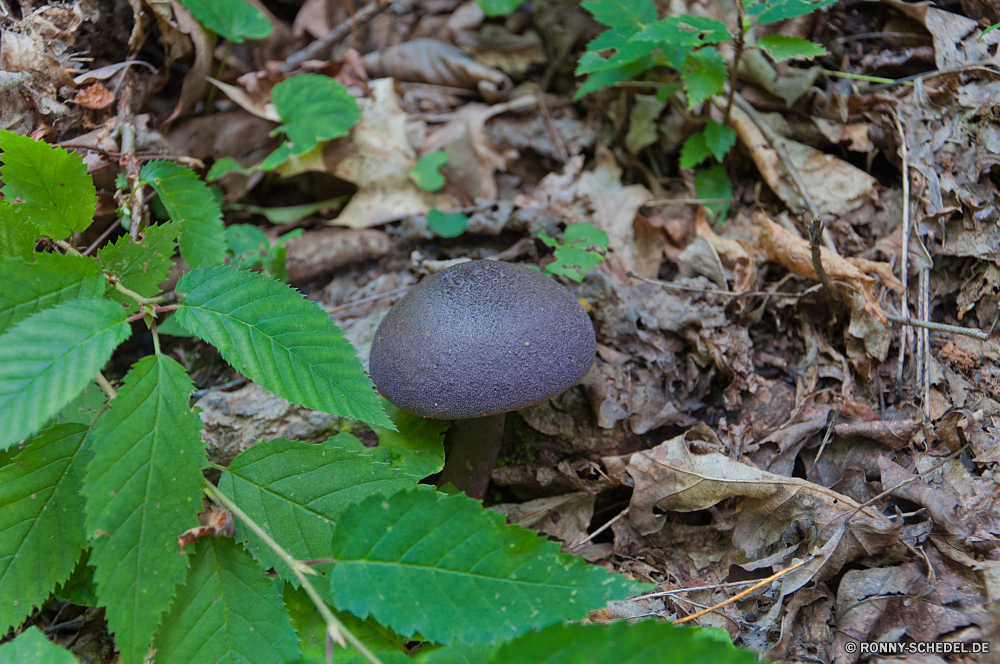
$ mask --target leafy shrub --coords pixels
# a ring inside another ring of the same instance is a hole
[[[443,424],[384,409],[349,342],[321,309],[282,282],[239,266],[267,265],[264,255],[248,250],[223,231],[218,201],[189,169],[169,162],[150,162],[140,179],[159,193],[170,220],[145,229],[136,243],[128,235],[102,249],[96,259],[81,254],[59,238],[86,228],[94,211],[94,190],[79,157],[4,131],[3,198],[0,210],[0,445],[0,627],[16,628],[53,594],[103,608],[123,664],[140,664],[153,649],[153,661],[174,664],[227,661],[267,664],[322,661],[327,639],[346,640],[352,650],[336,651],[338,661],[411,662],[407,641],[424,641],[419,661],[522,662],[567,662],[642,661],[655,648],[658,661],[687,662],[695,652],[709,662],[752,662],[753,656],[689,630],[658,623],[561,626],[607,603],[647,587],[560,552],[558,544],[513,525],[465,495],[445,495],[419,481],[441,468]],[[348,433],[319,444],[277,438],[249,448],[225,468],[208,462],[198,415],[191,408],[192,381],[181,364],[161,351],[156,319],[170,309],[172,325],[213,345],[234,368],[272,392],[300,405],[369,423],[382,437],[378,448],[367,449]],[[31,627],[0,649],[0,662],[70,662],[72,656]],[[153,353],[134,362],[116,390],[100,372],[140,319],[151,331]],[[236,516],[235,537],[178,537],[198,524],[206,496]],[[158,291],[176,246],[193,267],[168,295]],[[582,225],[569,228],[559,251],[583,251],[600,238]],[[36,252],[40,236],[66,253]],[[308,120],[290,134],[311,140]],[[208,467],[222,475],[217,486],[204,480]]]

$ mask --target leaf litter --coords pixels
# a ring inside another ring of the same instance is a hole
[[[831,53],[820,66],[770,61],[759,52],[747,53],[730,118],[738,144],[723,163],[734,184],[728,217],[714,223],[702,208],[695,173],[675,168],[683,140],[697,129],[687,111],[627,85],[572,102],[574,53],[602,30],[581,8],[543,0],[504,19],[488,19],[474,2],[420,0],[369,16],[305,60],[287,69],[295,50],[343,25],[354,9],[333,0],[258,4],[277,28],[271,36],[221,48],[179,2],[132,2],[120,16],[91,1],[32,3],[3,19],[0,127],[77,149],[96,182],[99,201],[113,201],[114,183],[103,174],[121,150],[121,103],[128,103],[140,153],[214,163],[229,156],[243,169],[222,176],[228,223],[258,223],[272,240],[297,227],[306,232],[287,246],[292,283],[331,312],[363,358],[380,317],[415,281],[455,259],[507,258],[545,266],[553,257],[538,233],[560,238],[567,225],[588,222],[610,236],[606,260],[569,288],[592,315],[599,355],[583,383],[557,398],[511,415],[489,502],[496,511],[561,543],[564,550],[658,587],[657,592],[592,613],[595,623],[653,615],[678,620],[796,564],[796,570],[699,619],[773,661],[855,662],[846,641],[978,641],[1000,632],[994,602],[1000,598],[1000,475],[1000,354],[995,339],[1000,312],[1000,211],[994,168],[1000,161],[1000,127],[992,112],[1000,93],[991,55],[1000,32],[987,33],[967,4],[942,8],[891,1],[854,14],[839,4],[820,16],[780,24],[782,36],[814,38],[823,24],[840,36],[820,40]],[[226,388],[233,376],[209,369],[199,405],[212,461],[225,464],[249,446],[278,437],[320,441],[358,425],[291,404],[253,384]],[[302,72],[337,79],[359,100],[360,120],[345,134],[278,165],[279,180],[255,168],[278,147],[273,87]],[[407,176],[421,155],[447,152],[443,188],[424,192]],[[445,241],[429,231],[425,217],[432,208],[469,216],[465,234]],[[275,226],[251,210],[304,205],[350,195],[347,205],[316,209]],[[54,638],[94,661],[108,661],[107,643],[59,627]],[[985,331],[989,340],[898,325],[908,316]],[[824,76],[823,70],[913,80],[891,87]],[[680,11],[735,17],[735,4],[723,2],[707,10],[693,3]],[[87,246],[115,220],[110,210],[78,242]],[[717,124],[727,109],[722,95],[701,110]],[[810,214],[825,219],[826,232],[810,241]],[[183,361],[199,347],[180,339],[172,352]],[[205,532],[228,528],[217,517],[203,521]],[[362,443],[374,446],[376,434],[354,427]],[[39,626],[59,615],[47,607],[35,617]]]

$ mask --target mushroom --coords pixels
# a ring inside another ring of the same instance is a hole
[[[377,329],[370,351],[369,365],[372,380],[383,395],[400,409],[419,416],[454,421],[444,441],[448,456],[438,484],[450,483],[474,498],[484,497],[500,446],[506,413],[545,401],[578,383],[592,366],[596,351],[594,327],[581,305],[562,285],[537,271],[521,265],[487,260],[464,262],[436,273],[412,289],[391,309]]]

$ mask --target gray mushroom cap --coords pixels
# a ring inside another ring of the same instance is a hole
[[[592,366],[596,351],[594,327],[581,305],[563,286],[539,272],[523,266],[496,261],[481,260],[458,264],[431,276],[412,289],[390,310],[376,331],[369,359],[371,378],[383,395],[397,407],[412,414],[440,419],[466,419],[515,410],[541,402],[563,392],[580,381]]]

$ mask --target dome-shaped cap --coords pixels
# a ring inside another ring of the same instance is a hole
[[[439,419],[464,419],[520,409],[551,398],[579,382],[591,367],[596,352],[594,327],[584,309],[563,286],[539,272],[523,266],[496,261],[481,260],[458,264],[431,276],[412,289],[389,312],[377,329],[368,361],[373,382],[388,400],[406,412]]]

